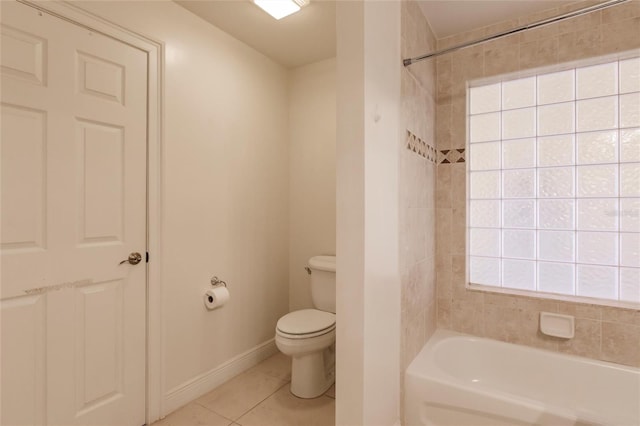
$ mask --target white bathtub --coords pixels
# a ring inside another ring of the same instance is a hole
[[[407,370],[405,382],[405,425],[453,426],[580,425],[640,426],[640,369],[551,352],[442,330],[437,330]]]

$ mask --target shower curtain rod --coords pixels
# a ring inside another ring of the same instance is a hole
[[[406,67],[414,63],[431,58],[476,45],[535,28],[554,23],[613,6],[629,1],[630,0],[611,0],[561,15],[527,24],[522,26],[486,37],[447,48],[416,57],[404,59],[402,64]]]

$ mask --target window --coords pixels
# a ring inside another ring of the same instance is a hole
[[[599,64],[469,87],[468,236],[468,269],[470,284],[640,303],[640,57],[634,57]]]

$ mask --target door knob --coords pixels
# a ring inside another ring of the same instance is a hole
[[[120,265],[125,263],[127,262],[132,265],[137,265],[142,259],[142,257],[140,253],[136,252],[132,252],[127,259],[124,260],[119,263]]]

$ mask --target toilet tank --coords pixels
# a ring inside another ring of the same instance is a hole
[[[336,309],[336,260],[335,256],[315,256],[309,259],[308,265],[311,271],[311,288],[312,298],[315,308],[324,311],[335,313]]]

